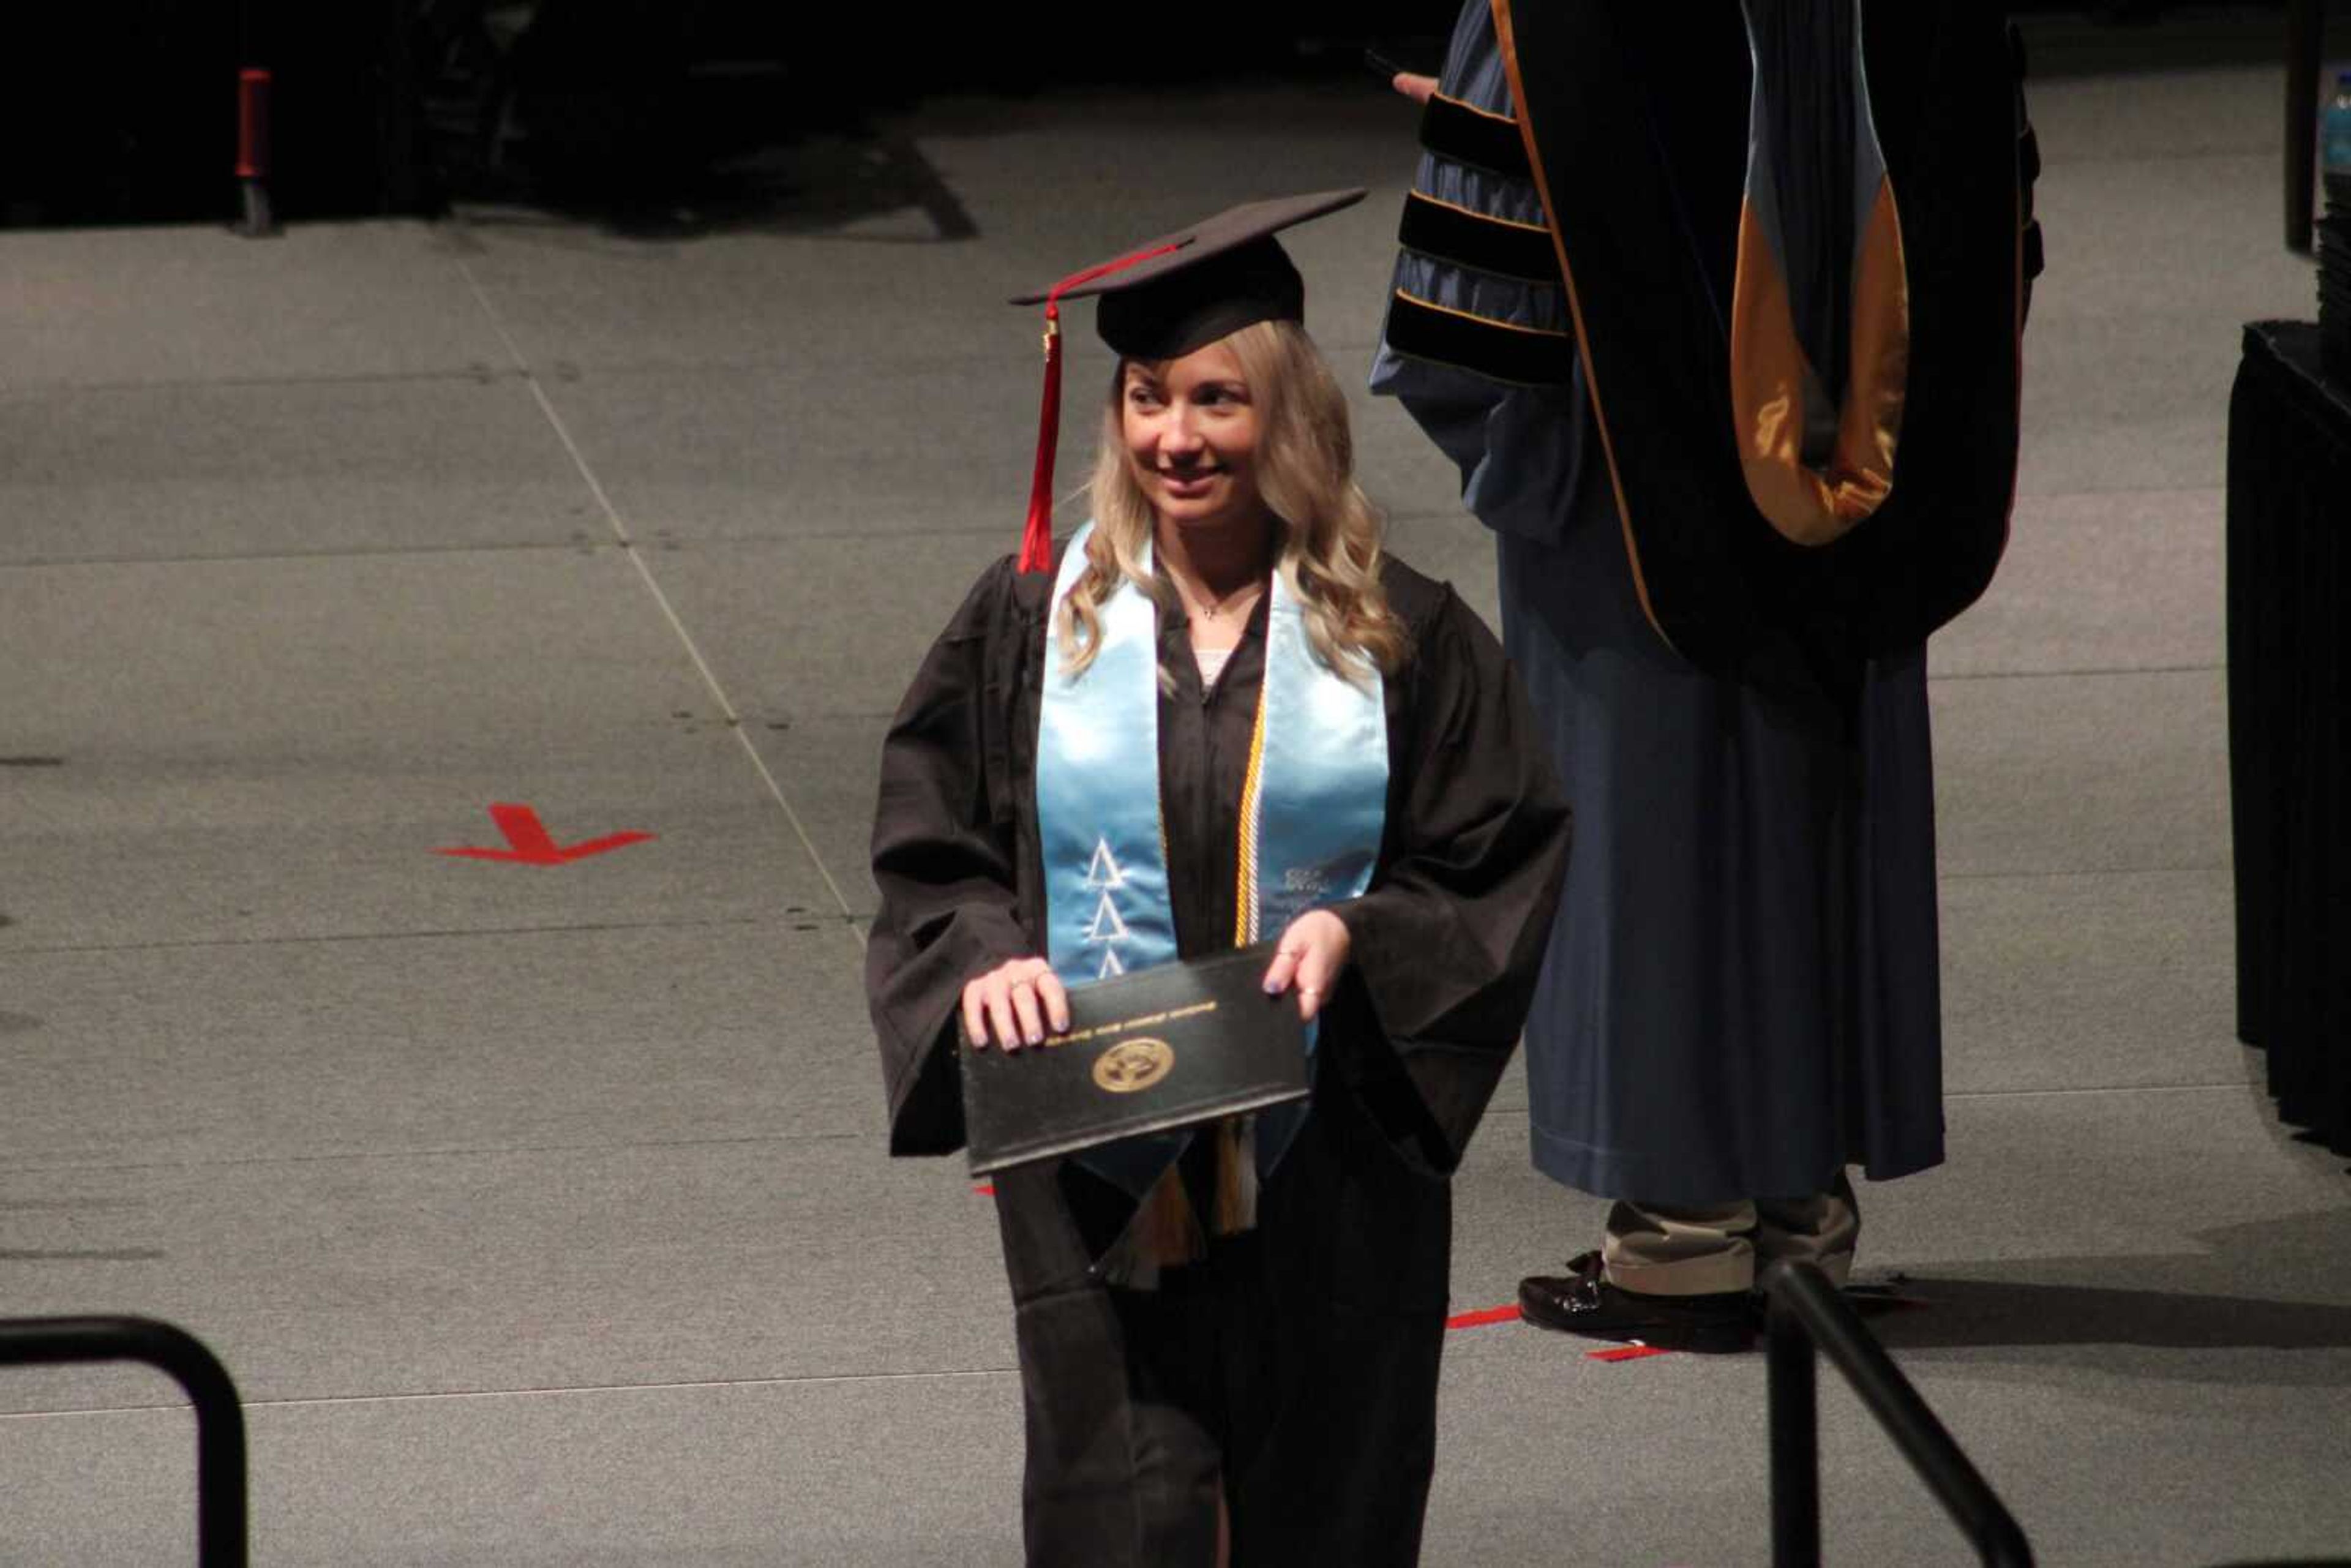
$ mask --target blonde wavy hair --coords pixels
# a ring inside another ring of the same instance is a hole
[[[1243,328],[1219,341],[1238,359],[1259,420],[1253,463],[1259,493],[1281,529],[1276,569],[1300,605],[1311,646],[1319,661],[1345,678],[1359,678],[1349,653],[1360,653],[1384,674],[1394,674],[1408,654],[1406,632],[1381,586],[1382,524],[1378,514],[1353,479],[1353,444],[1344,395],[1311,340],[1296,322],[1265,321]],[[1086,543],[1087,565],[1056,619],[1065,665],[1071,676],[1085,670],[1101,646],[1100,606],[1124,582],[1131,582],[1171,612],[1180,608],[1143,564],[1142,550],[1153,537],[1156,516],[1129,467],[1121,419],[1128,361],[1121,361],[1113,378],[1091,486],[1094,528]]]

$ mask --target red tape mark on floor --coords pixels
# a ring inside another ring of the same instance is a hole
[[[976,1196],[993,1197],[996,1193],[996,1188],[993,1184],[974,1184],[972,1190]]]
[[[1637,1344],[1625,1344],[1604,1350],[1596,1350],[1586,1353],[1588,1359],[1611,1363],[1629,1361],[1670,1354],[1670,1349]]]
[[[1520,1308],[1515,1303],[1466,1312],[1449,1317],[1445,1326],[1449,1330],[1458,1330],[1518,1320],[1521,1317]]]
[[[496,802],[489,809],[494,821],[507,841],[507,849],[466,846],[436,849],[434,852],[449,856],[533,865],[561,865],[654,838],[655,834],[634,831],[618,832],[568,846],[557,844],[535,810],[528,804]]]

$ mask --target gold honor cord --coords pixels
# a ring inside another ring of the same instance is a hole
[[[1258,939],[1259,811],[1267,728],[1266,686],[1260,686],[1239,806],[1237,865],[1237,899],[1234,947],[1246,947]],[[1241,1175],[1243,1118],[1234,1117],[1218,1122],[1211,1131],[1217,1145],[1210,1227],[1218,1234],[1231,1234],[1243,1228],[1244,1199]]]
[[[1259,807],[1265,747],[1267,703],[1261,685],[1253,724],[1251,740],[1239,807],[1236,924],[1234,946],[1246,947],[1258,939],[1258,873]]]
[[[1882,176],[1855,260],[1847,375],[1832,447],[1819,468],[1806,463],[1808,395],[1819,382],[1797,337],[1785,274],[1750,202],[1741,206],[1732,308],[1730,369],[1734,432],[1750,495],[1766,519],[1787,539],[1808,548],[1831,544],[1873,513],[1889,497],[1906,402],[1909,337],[1907,260],[1894,192]]]

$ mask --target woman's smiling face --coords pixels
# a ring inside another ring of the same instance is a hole
[[[1262,520],[1264,512],[1253,463],[1259,433],[1259,413],[1238,360],[1225,344],[1216,343],[1157,366],[1130,361],[1123,372],[1121,392],[1122,429],[1130,472],[1161,522],[1181,528],[1218,528]]]

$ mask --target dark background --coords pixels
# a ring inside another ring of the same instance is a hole
[[[225,220],[236,211],[235,74],[243,64],[272,70],[269,194],[277,214],[291,219],[443,212],[453,200],[502,200],[601,211],[621,218],[754,198],[758,152],[816,135],[862,135],[876,120],[942,93],[1032,94],[1092,83],[1174,88],[1191,80],[1360,74],[1366,45],[1413,68],[1435,69],[1454,8],[1432,0],[1278,0],[1251,6],[1246,34],[1219,33],[1197,14],[1138,13],[1125,21],[1165,42],[1112,35],[1103,7],[1061,0],[952,8],[953,20],[915,22],[905,9],[731,0],[147,0],[17,5],[0,53],[12,66],[0,97],[0,227]],[[2282,0],[2182,5],[2126,0],[2054,5],[2011,5],[2046,42],[2035,69],[2129,63],[2138,39],[2180,26],[2204,29],[2211,59],[2277,58],[2283,28]],[[2351,31],[2339,22],[2329,43],[2351,53]]]

